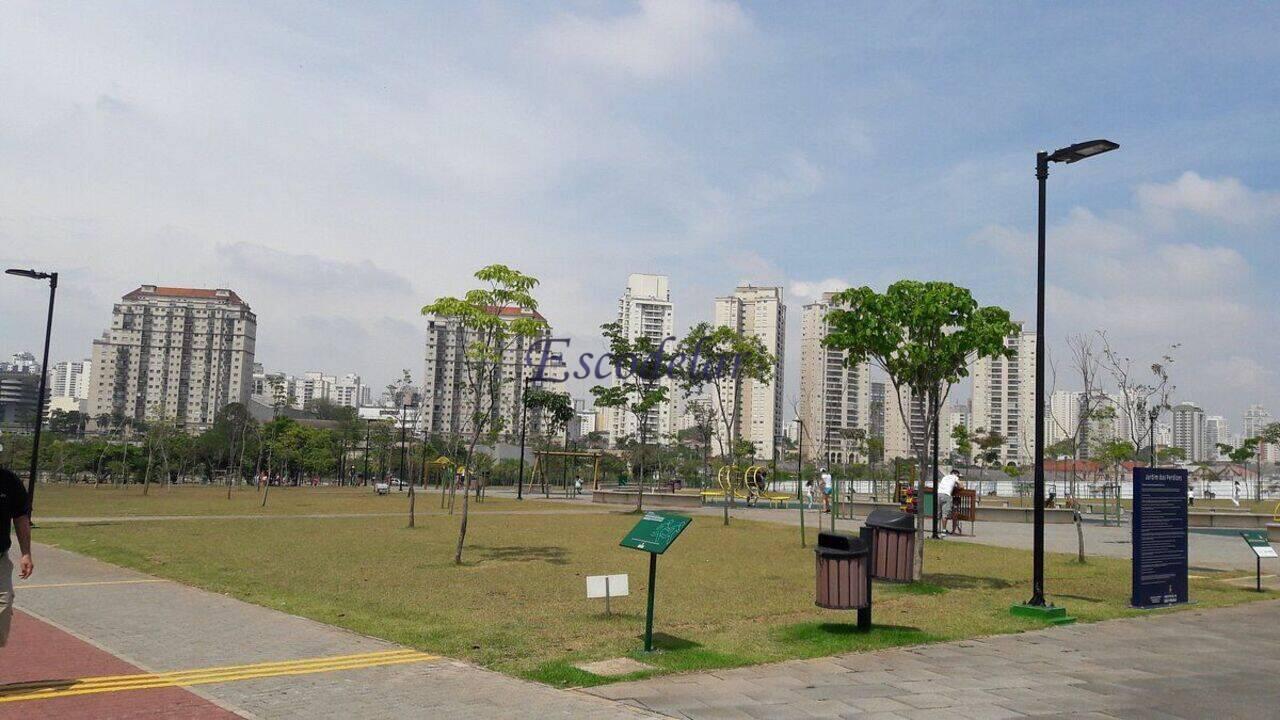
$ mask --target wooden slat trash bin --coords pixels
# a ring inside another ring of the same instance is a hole
[[[915,515],[891,509],[877,509],[869,513],[864,525],[870,536],[871,554],[871,576],[876,579],[900,582],[909,582],[913,581],[915,534]]]
[[[818,538],[818,545],[815,549],[816,575],[816,605],[828,609],[858,609],[858,628],[869,629],[871,621],[870,543],[868,539],[846,532],[820,532]]]

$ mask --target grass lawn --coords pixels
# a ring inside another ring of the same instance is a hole
[[[408,513],[408,491],[393,490],[389,495],[377,496],[372,487],[271,487],[266,507],[261,506],[262,496],[255,488],[243,486],[233,488],[231,498],[227,498],[226,487],[201,485],[167,486],[152,485],[144,497],[142,485],[74,485],[42,484],[36,489],[36,517],[100,517],[166,515],[251,515],[403,513]],[[491,497],[477,503],[473,497],[472,508],[481,511],[524,509],[560,509],[563,503],[527,501],[521,503],[507,498]],[[414,512],[425,514],[441,512],[439,494],[418,491]],[[454,503],[461,506],[460,492]]]
[[[713,668],[1033,629],[1039,622],[1010,616],[1008,607],[1027,598],[1031,563],[1029,552],[942,541],[929,543],[925,582],[917,585],[876,584],[875,629],[866,635],[853,631],[854,614],[815,608],[813,552],[798,546],[796,528],[738,520],[725,529],[717,516],[695,516],[690,527],[658,564],[656,630],[661,651],[647,656],[640,652],[648,554],[617,546],[636,516],[617,514],[478,515],[473,518],[464,567],[451,564],[458,518],[428,517],[409,530],[401,518],[278,519],[41,526],[37,539],[108,561],[424,650],[470,660],[498,670],[558,685],[586,685],[606,681],[573,668],[571,662],[631,655],[658,666],[660,672]],[[1129,563],[1100,557],[1080,566],[1067,556],[1050,556],[1046,573],[1051,596],[1084,621],[1142,614],[1127,608]],[[632,596],[615,601],[613,617],[605,617],[601,601],[585,599],[585,575],[629,572]],[[1253,592],[1211,579],[1193,579],[1192,594],[1199,609],[1280,595]]]

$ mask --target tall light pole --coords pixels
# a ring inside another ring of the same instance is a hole
[[[1072,163],[1116,149],[1118,144],[1103,138],[1074,144],[1050,153],[1042,151],[1036,155],[1036,176],[1038,184],[1038,233],[1035,385],[1034,502],[1033,569],[1032,596],[1023,607],[1042,611],[1046,606],[1044,594],[1044,424],[1045,334],[1046,205],[1046,188],[1049,162]]]
[[[39,454],[44,407],[47,388],[49,350],[58,277],[56,272],[48,273],[27,269],[10,268],[6,270],[7,274],[39,280],[48,280],[50,288],[44,344],[41,367],[41,375],[37,402],[28,491],[28,502],[33,505],[38,472]]]

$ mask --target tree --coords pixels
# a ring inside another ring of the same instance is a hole
[[[1128,420],[1128,439],[1136,450],[1141,449],[1145,443],[1152,444],[1150,440],[1151,431],[1162,413],[1172,408],[1169,399],[1176,388],[1170,381],[1169,370],[1174,361],[1172,354],[1181,345],[1175,344],[1156,362],[1150,364],[1149,369],[1151,376],[1150,380],[1142,381],[1140,371],[1134,369],[1132,359],[1114,350],[1104,332],[1099,331],[1105,365],[1117,388]]]
[[[717,439],[729,467],[736,467],[741,456],[753,457],[757,449],[751,442],[742,440],[740,424],[743,389],[747,382],[768,383],[778,362],[758,337],[743,334],[727,326],[715,326],[704,322],[693,326],[678,344],[678,362],[673,364],[677,383],[687,397],[704,393],[708,386],[718,420]],[[733,492],[728,492],[724,506],[723,523],[729,525],[729,510],[734,501]]]
[[[565,447],[567,451],[569,440],[568,424],[577,417],[571,397],[566,393],[553,391],[543,388],[530,388],[523,393],[523,401],[526,408],[537,412],[549,422],[548,435],[553,435],[559,430],[563,430],[565,435]],[[544,495],[549,493],[545,478],[545,467],[543,467],[543,487]],[[563,457],[562,466],[567,469],[568,457]],[[564,481],[567,482],[567,474]]]
[[[643,509],[643,486],[646,478],[645,458],[649,436],[649,426],[651,413],[667,400],[668,387],[662,381],[670,377],[670,366],[664,361],[661,350],[649,336],[641,335],[634,339],[628,338],[618,321],[601,325],[603,336],[609,346],[608,356],[618,382],[610,386],[597,385],[591,388],[597,407],[613,408],[628,412],[636,419],[639,430],[638,452],[633,453],[633,464],[637,469],[633,476],[637,478],[637,512]]]
[[[833,296],[833,309],[826,315],[829,329],[822,345],[845,352],[845,365],[853,366],[869,361],[885,372],[899,398],[905,389],[924,401],[924,437],[917,438],[904,403],[898,403],[911,447],[918,448],[917,490],[923,498],[928,449],[926,439],[937,429],[939,409],[953,385],[968,374],[969,363],[975,358],[1002,356],[1011,358],[1015,351],[1005,346],[1005,338],[1019,330],[1004,308],[979,306],[968,290],[947,282],[924,282],[905,280],[892,284],[883,295],[866,286],[842,291]],[[915,580],[923,573],[924,547],[924,522],[917,523]]]
[[[468,439],[463,507],[454,561],[461,565],[469,516],[469,497],[473,481],[472,465],[477,443],[485,432],[499,432],[505,420],[498,411],[501,388],[506,379],[503,372],[505,354],[519,341],[534,339],[546,333],[547,323],[537,312],[537,302],[531,293],[538,279],[501,264],[494,264],[481,269],[473,275],[484,286],[468,291],[462,298],[442,297],[422,308],[422,314],[452,320],[463,328],[466,346],[462,360],[465,387],[471,398],[467,422]]]

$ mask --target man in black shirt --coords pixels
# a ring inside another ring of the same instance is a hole
[[[30,515],[31,511],[28,494],[16,475],[7,469],[0,469],[0,648],[7,643],[13,612],[14,597],[13,574],[14,566],[8,555],[11,544],[11,524],[16,530],[20,550],[19,575],[23,580],[30,577],[34,569],[31,553]]]

